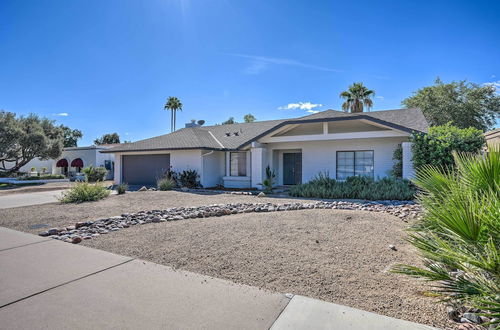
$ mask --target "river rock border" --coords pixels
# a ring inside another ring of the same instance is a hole
[[[334,201],[330,202],[313,202],[309,203],[299,202],[279,204],[275,203],[243,203],[221,204],[193,207],[179,207],[162,210],[141,211],[136,213],[128,213],[113,217],[100,219],[94,221],[78,222],[74,225],[63,228],[52,228],[38,234],[41,236],[48,237],[76,244],[85,239],[90,239],[132,226],[179,220],[225,216],[232,214],[289,211],[307,209],[329,209],[356,210],[378,212],[384,212],[398,217],[405,221],[419,216],[421,212],[420,205],[411,202],[391,201],[357,203],[357,202]]]

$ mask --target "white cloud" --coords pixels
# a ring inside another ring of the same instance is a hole
[[[308,113],[312,113],[312,114],[321,112],[317,110],[307,110]]]
[[[256,74],[260,73],[268,68],[270,64],[280,65],[284,65],[300,67],[316,70],[322,71],[333,72],[342,72],[342,70],[339,70],[298,61],[293,59],[287,58],[278,58],[262,56],[257,56],[242,54],[237,54],[231,53],[227,55],[229,55],[249,59],[250,61],[249,65],[245,68],[244,73],[249,74]]]
[[[382,100],[386,99],[383,97],[385,96],[375,96],[375,98]]]
[[[59,113],[56,113],[52,115],[65,117],[69,116],[69,113],[63,112]]]
[[[298,102],[296,103],[291,103],[284,106],[279,107],[278,109],[283,110],[293,110],[298,109],[303,110],[307,110],[307,111],[312,113],[313,109],[322,106],[322,104],[314,104],[310,102]]]
[[[495,81],[491,82],[483,83],[483,85],[487,86],[491,86],[495,88],[496,92],[500,94],[500,80]]]

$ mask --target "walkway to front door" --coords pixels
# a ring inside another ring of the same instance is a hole
[[[302,181],[302,153],[283,153],[283,185],[291,185],[300,184]]]

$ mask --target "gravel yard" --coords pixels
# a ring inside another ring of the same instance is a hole
[[[218,217],[191,219],[138,225],[83,242],[84,245],[216,277],[284,293],[290,292],[350,306],[398,318],[441,327],[450,326],[443,304],[436,304],[436,299],[426,295],[427,285],[404,276],[393,274],[387,271],[394,263],[417,263],[418,259],[412,249],[404,240],[404,229],[408,224],[396,217],[383,213],[362,211],[313,209],[265,213],[246,213]],[[280,199],[226,194],[212,195],[176,192],[140,192],[110,197],[102,201],[73,205],[51,204],[0,210],[0,225],[37,234],[45,228],[73,225],[78,221],[90,220],[133,212],[174,207],[247,202],[264,202],[284,203],[297,200]],[[397,251],[389,249],[389,244],[395,244]],[[47,224],[43,229],[32,226]]]

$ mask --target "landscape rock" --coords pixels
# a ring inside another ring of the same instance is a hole
[[[148,191],[147,187],[143,186],[139,189],[138,190],[139,192]]]
[[[82,238],[78,236],[76,236],[71,239],[71,243],[76,244],[80,243],[82,240]]]
[[[397,250],[396,246],[391,244],[392,245],[387,246],[390,247],[388,248],[394,251],[398,251]]]
[[[264,197],[267,195],[263,192],[261,192],[256,196],[259,197]]]
[[[78,222],[73,226],[68,226],[63,229],[53,228],[39,233],[40,236],[46,236],[68,242],[72,242],[75,237],[86,239],[96,238],[100,235],[137,225],[144,225],[150,223],[159,223],[165,221],[189,220],[194,221],[199,218],[204,218],[226,216],[240,213],[289,211],[306,209],[361,210],[373,212],[382,212],[396,216],[403,215],[404,219],[412,218],[421,215],[421,209],[419,205],[409,202],[394,201],[362,202],[333,201],[329,202],[324,201],[292,202],[280,204],[268,202],[264,203],[240,203],[207,205],[194,207],[178,207],[159,210],[140,211],[135,213],[125,213],[119,216],[104,218],[93,221]],[[390,249],[397,251],[395,245],[389,245]],[[266,195],[261,191],[260,197]],[[352,219],[348,215],[345,219]],[[460,321],[460,316],[456,316]]]
[[[479,315],[472,313],[467,312],[462,315],[462,318],[464,318],[473,323],[478,324],[482,323],[482,321]]]

